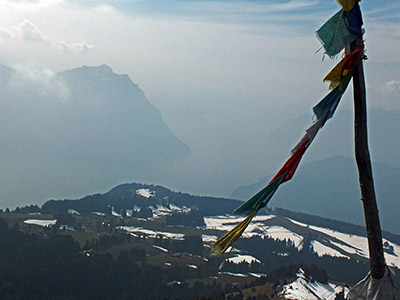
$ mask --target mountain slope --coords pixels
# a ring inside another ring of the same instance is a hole
[[[99,159],[110,158],[132,165],[136,165],[140,162],[146,162],[164,157],[169,158],[179,158],[188,154],[189,150],[169,129],[163,121],[159,110],[152,106],[138,86],[132,82],[128,76],[115,74],[110,67],[104,65],[97,67],[83,67],[59,73],[58,77],[69,87],[71,100],[73,98],[74,105],[69,107],[70,117],[74,118],[79,124],[79,130],[74,130],[79,136],[76,140],[86,141],[85,150],[91,158],[97,154]],[[68,129],[78,129],[69,127]]]
[[[336,156],[300,166],[292,180],[281,187],[269,205],[334,219],[360,224],[364,224],[363,212],[359,189],[357,169],[354,160],[340,156]],[[400,209],[400,204],[397,200],[400,189],[398,183],[400,179],[400,170],[378,163],[374,163],[373,167],[377,198],[381,221],[383,229],[400,234],[400,221],[394,213]],[[239,187],[233,191],[230,197],[236,199],[248,199],[265,185],[269,179],[265,179],[252,185]]]

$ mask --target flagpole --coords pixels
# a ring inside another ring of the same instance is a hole
[[[362,56],[354,71],[353,78],[354,110],[354,115],[355,119],[354,123],[355,147],[355,154],[359,175],[359,180],[364,211],[369,250],[371,276],[376,279],[380,279],[384,276],[385,270],[385,264],[382,241],[382,236],[377,204],[376,201],[373,177],[368,144],[367,125],[367,117],[366,92]],[[350,44],[350,50],[353,51],[363,44],[362,38],[359,38]]]

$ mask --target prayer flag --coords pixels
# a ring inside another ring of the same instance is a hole
[[[316,116],[318,119],[322,117],[326,112],[327,114],[327,119],[330,119],[333,115],[335,111],[340,99],[339,96],[339,86],[338,86],[334,89],[326,96],[316,105],[313,107],[313,111]]]
[[[351,10],[349,15],[348,28],[356,33],[361,36],[363,35],[362,30],[363,21],[361,11],[358,3],[356,3],[356,4]]]
[[[360,47],[355,50],[349,54],[344,57],[325,77],[322,81],[329,81],[331,82],[329,88],[333,89],[339,85],[342,79],[343,75],[345,75],[352,69],[353,69],[360,59],[362,47]]]
[[[347,26],[347,19],[343,10],[342,9],[326,22],[316,33],[317,36],[325,50],[325,52],[328,56],[332,58],[336,55],[349,44],[359,36],[354,32],[349,30]]]
[[[293,176],[303,155],[305,152],[309,143],[306,141],[297,151],[293,153],[274,177],[271,181],[273,181],[279,178],[281,177],[279,176],[285,175],[284,179],[283,179],[282,183],[290,180]]]
[[[320,128],[322,128],[326,121],[327,112],[323,116],[313,123],[310,127],[306,129],[306,133],[305,134],[295,147],[291,150],[291,154],[297,151],[301,146],[305,145],[308,147],[314,139],[318,132]]]
[[[241,222],[231,230],[222,237],[215,242],[210,252],[211,257],[212,256],[221,256],[228,248],[233,242],[240,238],[240,237],[243,233],[255,215],[256,215],[257,211],[255,211],[247,217]]]
[[[330,81],[331,82],[329,88],[329,89],[333,89],[339,85],[341,80],[342,75],[343,75],[342,71],[344,63],[344,59],[342,59],[328,74],[324,77],[323,82],[328,81]]]
[[[289,180],[292,178],[308,145],[308,141],[307,141],[295,152],[294,152],[281,168],[265,188],[263,189],[239,207],[233,212],[236,214],[247,215],[256,211],[265,206],[270,200],[278,188],[280,184]]]
[[[318,119],[322,117],[327,112],[326,120],[330,119],[333,115],[338,105],[343,94],[346,89],[351,78],[354,70],[350,70],[342,79],[339,85],[334,89],[316,105],[312,108],[314,113]]]
[[[242,215],[248,215],[254,212],[256,212],[267,204],[274,194],[280,185],[284,180],[287,174],[286,172],[279,177],[272,180],[270,182],[267,186],[255,195],[240,206],[234,211],[235,214]]]
[[[355,5],[358,1],[359,0],[337,0],[338,3],[340,3],[345,11],[350,11]]]

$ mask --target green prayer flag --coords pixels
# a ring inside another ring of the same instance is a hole
[[[348,29],[347,23],[348,21],[347,13],[342,9],[326,22],[316,33],[317,36],[325,50],[325,53],[331,58],[338,54],[339,52],[356,39],[358,35],[352,31]]]
[[[286,178],[287,172],[285,173],[271,182],[263,189],[239,207],[234,211],[235,214],[244,215],[248,215],[258,210],[266,205],[272,197],[282,182]]]

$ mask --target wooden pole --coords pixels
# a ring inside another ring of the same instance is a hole
[[[353,81],[355,128],[355,154],[359,175],[359,180],[364,211],[369,249],[371,276],[376,279],[381,279],[385,272],[385,264],[382,241],[382,237],[378,211],[375,194],[368,142],[367,127],[366,93],[362,58],[354,70]],[[350,51],[354,50],[364,43],[361,37],[350,45]]]

